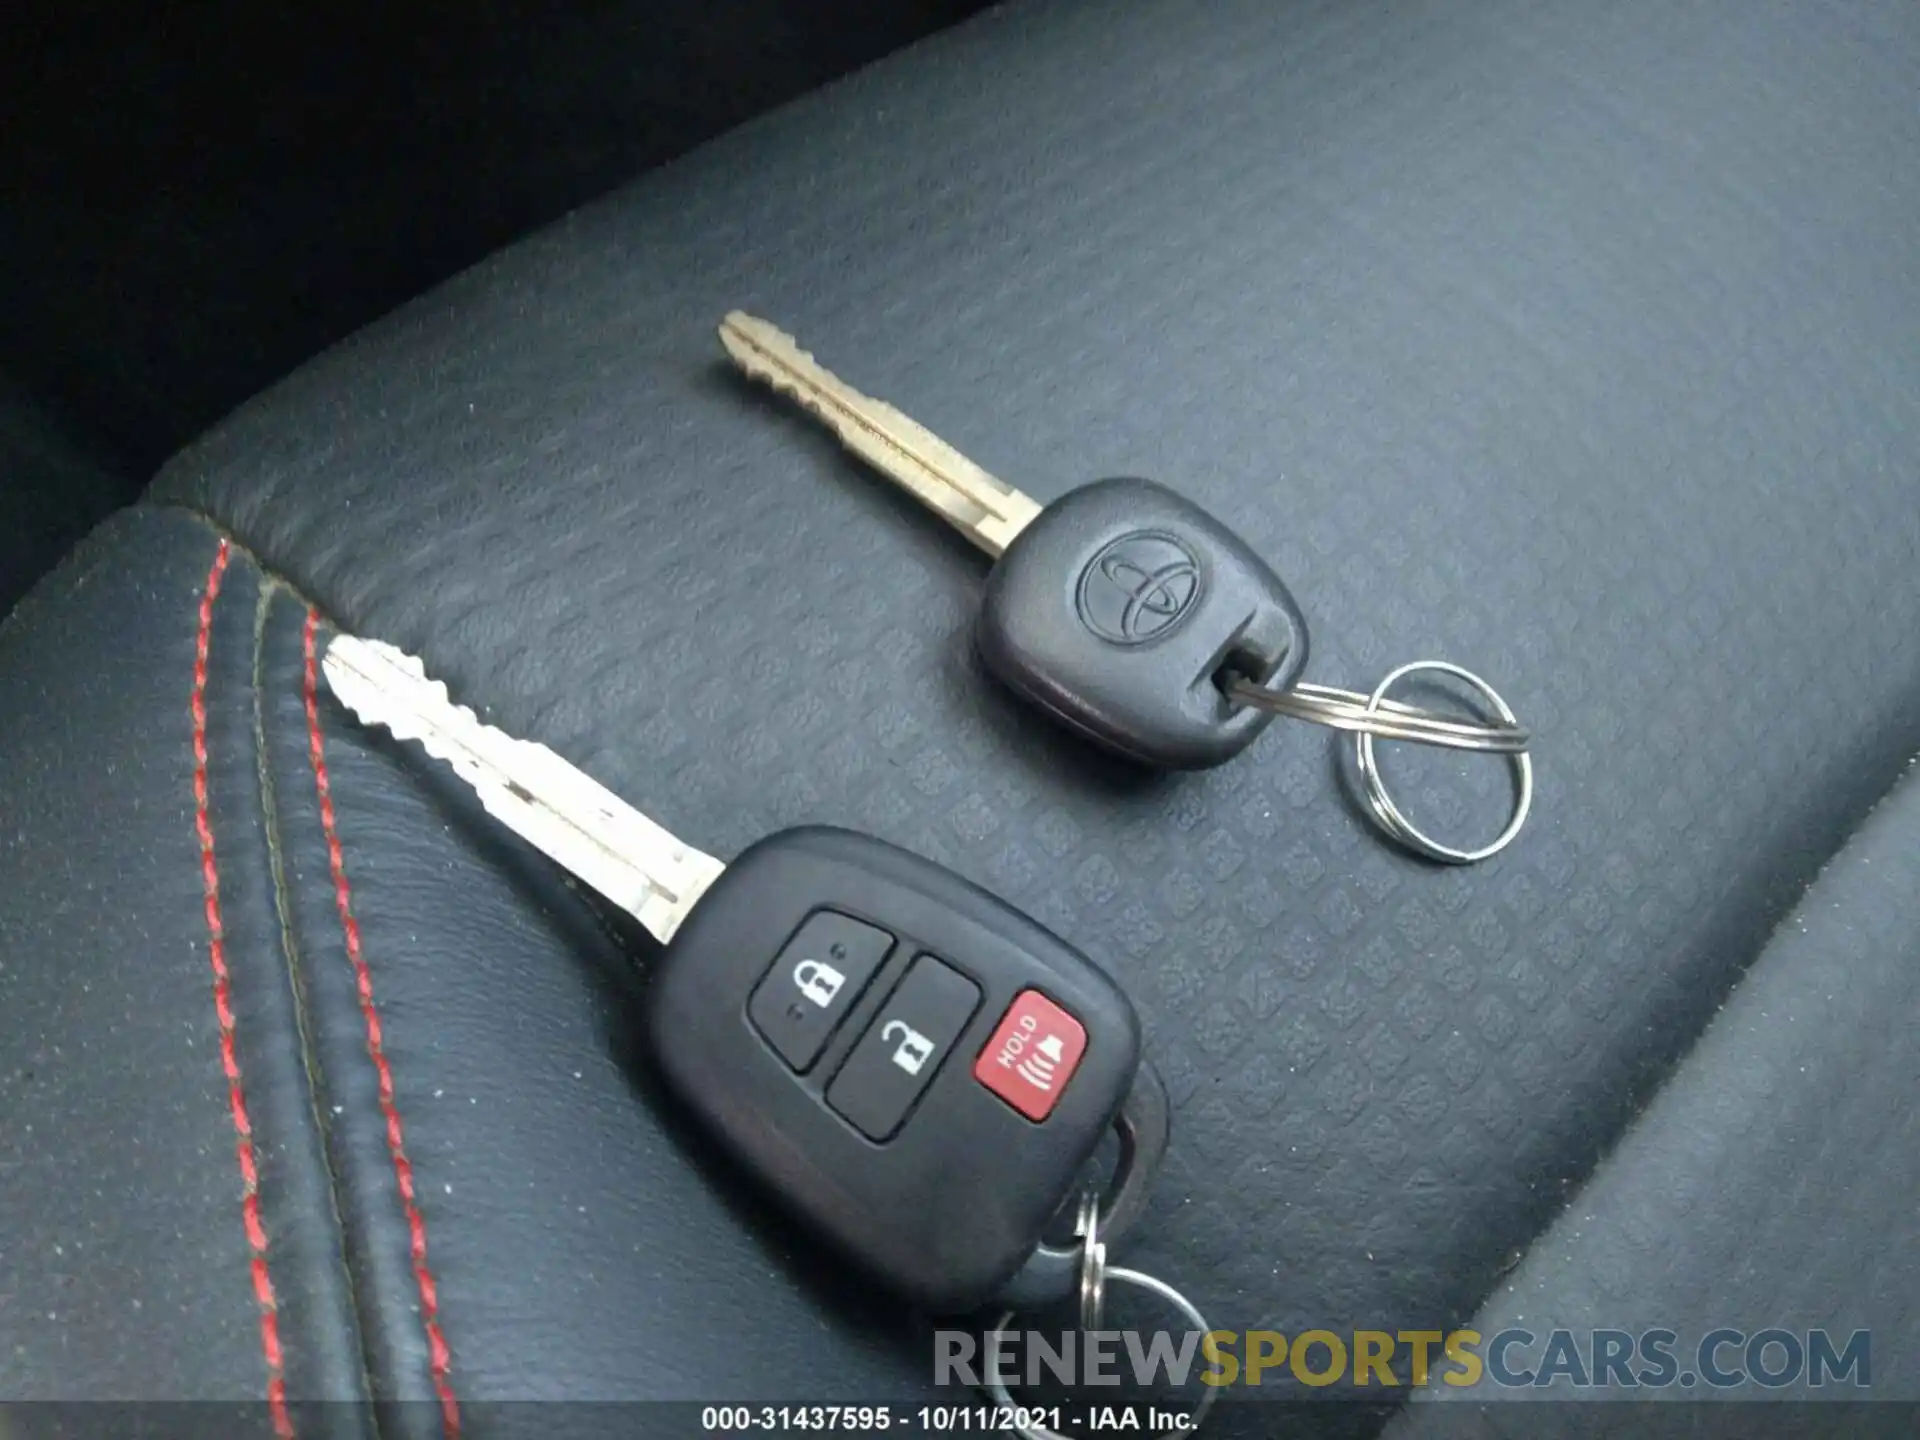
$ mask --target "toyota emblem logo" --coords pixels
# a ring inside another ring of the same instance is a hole
[[[1193,609],[1202,585],[1197,559],[1184,543],[1163,531],[1135,531],[1111,541],[1100,550],[1082,572],[1077,589],[1077,609],[1084,624],[1097,635],[1118,645],[1137,645],[1167,634]]]

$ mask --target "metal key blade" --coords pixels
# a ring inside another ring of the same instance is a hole
[[[822,420],[849,449],[946,519],[980,549],[996,559],[1042,507],[1030,497],[1005,484],[891,406],[860,393],[818,364],[791,336],[765,321],[738,311],[728,313],[718,331],[723,345],[744,373],[791,397]]]
[[[724,867],[717,859],[689,846],[542,745],[513,738],[479,721],[471,709],[453,704],[443,683],[428,679],[421,661],[384,642],[339,634],[329,644],[322,667],[332,692],[366,724],[386,727],[399,739],[416,741],[470,784],[489,813],[636,919],[664,944]]]

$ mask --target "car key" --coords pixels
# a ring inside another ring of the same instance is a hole
[[[856,1262],[937,1314],[970,1310],[993,1299],[1022,1306],[1065,1297],[1078,1277],[1079,1252],[1042,1243],[1050,1222],[1081,1194],[1090,1160],[1109,1129],[1119,1130],[1120,1160],[1100,1218],[1109,1236],[1138,1214],[1166,1143],[1167,1101],[1151,1067],[1142,1064],[1139,1021],[1128,998],[1101,969],[1032,919],[945,868],[874,838],[825,826],[783,830],[751,846],[730,867],[684,843],[550,751],[482,724],[413,658],[383,643],[342,635],[330,641],[322,665],[332,692],[364,721],[421,744],[469,783],[489,812],[637,920],[665,946],[648,999],[653,1057],[673,1090],[755,1176]]]
[[[1046,506],[1004,484],[892,407],[861,394],[823,368],[788,335],[764,321],[733,311],[719,329],[723,345],[743,372],[790,396],[826,423],[849,448],[937,513],[994,559],[975,636],[985,664],[1008,686],[1076,731],[1128,757],[1160,768],[1185,769],[1218,765],[1246,748],[1273,718],[1269,711],[1240,703],[1225,692],[1234,677],[1282,692],[1297,681],[1307,661],[1308,637],[1303,615],[1284,583],[1237,535],[1203,509],[1156,482],[1108,478],[1083,485]]]

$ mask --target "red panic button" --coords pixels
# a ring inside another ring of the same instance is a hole
[[[1086,1048],[1085,1028],[1071,1015],[1036,990],[1026,990],[1015,999],[973,1067],[973,1077],[1031,1121],[1043,1121],[1051,1113],[1076,1070]]]

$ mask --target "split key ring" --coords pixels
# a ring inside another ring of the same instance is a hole
[[[1285,689],[1272,689],[1242,677],[1229,681],[1225,691],[1232,699],[1281,715],[1355,734],[1356,763],[1372,819],[1390,838],[1417,855],[1442,864],[1467,865],[1486,859],[1506,848],[1524,827],[1532,805],[1534,783],[1529,734],[1505,700],[1479,675],[1449,661],[1425,660],[1404,664],[1389,672],[1369,694],[1302,682]],[[1463,849],[1438,842],[1412,823],[1389,794],[1378,764],[1374,743],[1380,738],[1506,756],[1515,774],[1515,805],[1506,826],[1494,840],[1478,848]],[[1389,698],[1389,692],[1407,676],[1427,671],[1448,674],[1474,690],[1497,719],[1492,723],[1461,720]]]

